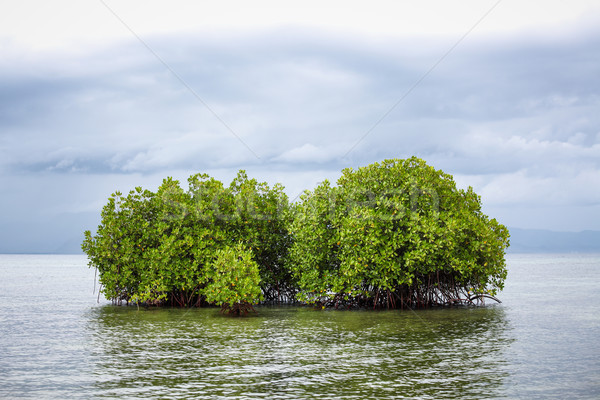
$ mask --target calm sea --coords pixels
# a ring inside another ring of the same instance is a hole
[[[220,315],[216,309],[167,309],[139,310],[134,307],[116,307],[94,294],[94,271],[87,268],[85,256],[33,255],[0,255],[0,398],[84,398],[189,398],[212,399],[288,398],[327,399],[408,398],[431,399],[449,398],[600,399],[600,255],[567,255],[508,255],[509,276],[499,304],[480,308],[463,308],[408,311],[318,311],[295,307],[260,307],[258,315],[240,319]]]

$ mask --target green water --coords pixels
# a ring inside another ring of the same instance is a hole
[[[278,398],[300,397],[307,398],[387,398],[403,396],[426,398],[471,398],[496,397],[502,394],[502,383],[507,374],[502,353],[511,341],[502,310],[498,308],[438,310],[423,312],[357,312],[315,311],[303,308],[259,308],[256,316],[239,319],[220,315],[217,310],[161,310],[139,311],[129,308],[106,307],[92,311],[90,319],[95,362],[93,373],[100,378],[95,393],[99,396],[116,396],[129,391],[140,396],[190,396],[198,398],[255,398],[259,397]]]
[[[481,308],[453,308],[410,311],[318,311],[300,307],[257,307],[258,314],[242,318],[222,316],[217,309],[141,309],[111,305],[94,294],[94,271],[88,269],[83,256],[0,256],[0,399],[85,399],[96,398],[165,399],[186,398],[211,399],[291,398],[312,399],[391,399],[402,398],[429,399],[566,399],[600,399],[600,309],[598,302],[600,275],[600,255],[517,255],[508,257],[509,276],[505,289],[499,296],[504,302]]]

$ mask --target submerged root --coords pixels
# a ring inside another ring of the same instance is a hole
[[[251,303],[245,302],[239,302],[241,303],[236,303],[232,305],[226,303],[221,306],[221,313],[231,315],[242,316],[246,315],[250,312],[257,313]]]
[[[489,298],[501,304],[501,301],[489,293],[483,293],[473,294],[474,289],[479,292],[486,289],[472,283],[458,282],[453,276],[437,273],[429,276],[422,276],[418,278],[416,284],[408,285],[399,285],[395,287],[383,289],[378,287],[366,284],[352,290],[359,293],[351,296],[347,288],[343,293],[330,293],[325,296],[316,293],[308,303],[318,308],[353,309],[372,309],[376,310],[389,309],[408,309],[455,306],[485,306],[484,298]],[[311,298],[310,294],[306,297]]]

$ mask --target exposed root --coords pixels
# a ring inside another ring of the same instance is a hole
[[[228,304],[223,304],[221,308],[221,313],[226,314],[240,316],[245,316],[250,312],[257,313],[251,303],[245,302],[240,302],[232,305]]]
[[[472,303],[474,299],[483,300],[483,298],[488,298],[493,300],[499,303],[502,303],[499,299],[489,294],[478,294],[471,296],[469,299]]]

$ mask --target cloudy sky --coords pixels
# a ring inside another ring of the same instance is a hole
[[[71,250],[80,241],[83,229],[94,229],[102,206],[114,190],[127,191],[138,185],[154,190],[167,175],[185,181],[191,173],[206,172],[228,183],[241,168],[260,180],[285,184],[290,199],[326,178],[335,181],[344,167],[357,167],[388,158],[422,157],[430,164],[453,175],[460,187],[472,186],[481,195],[485,212],[510,227],[575,231],[600,228],[600,5],[597,1],[427,0],[418,2],[376,1],[178,1],[174,2],[94,0],[26,1],[0,3],[0,252]]]

